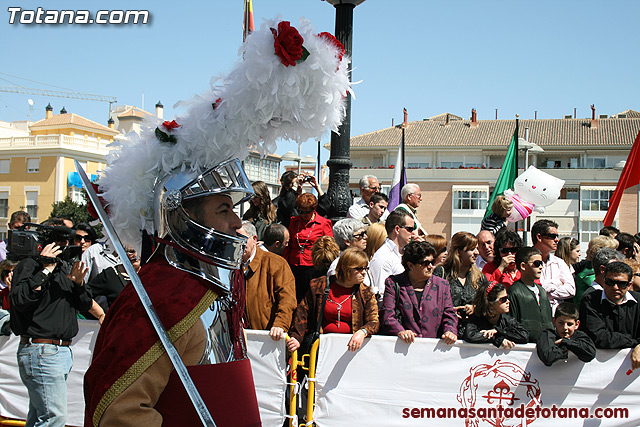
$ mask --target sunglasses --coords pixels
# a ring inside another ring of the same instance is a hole
[[[362,231],[362,232],[355,234],[353,234],[353,238],[358,240],[362,239],[367,236],[366,233],[366,231]]]
[[[543,261],[539,260],[536,260],[532,262],[532,266],[536,268],[538,268],[542,266],[543,265]]]
[[[630,285],[630,281],[619,281],[608,278],[605,278],[605,284],[612,287],[617,285],[619,289],[625,289]]]
[[[430,260],[425,260],[415,263],[425,267],[435,265],[435,261],[432,259],[428,259]]]
[[[508,296],[504,296],[500,298],[495,301],[496,302],[498,302],[502,304],[506,303],[509,299]]]
[[[76,235],[73,240],[79,242],[83,241],[87,242],[91,242],[91,239],[87,236],[82,236]]]
[[[351,269],[354,270],[358,272],[359,273],[367,272],[369,269],[369,267],[356,267]]]
[[[371,186],[367,187],[371,190],[376,191],[380,191],[381,189],[381,187],[380,186],[376,187]]]
[[[316,211],[314,210],[300,210],[299,212],[301,215],[310,214]]]
[[[515,254],[520,249],[517,247],[511,247],[507,248],[500,248],[500,253],[505,254],[510,253]]]
[[[553,233],[547,233],[549,234],[544,234],[543,237],[553,240],[557,239],[559,238],[559,234]]]
[[[634,273],[633,275],[637,277],[640,277],[640,273]]]
[[[412,232],[416,230],[418,228],[414,225],[415,226],[408,226],[404,225],[406,226],[400,226],[400,228],[404,228],[406,230],[411,233]]]

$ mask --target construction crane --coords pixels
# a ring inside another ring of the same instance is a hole
[[[49,90],[30,88],[19,86],[8,86],[0,85],[0,92],[5,92],[36,95],[71,98],[87,100],[109,102],[109,111],[111,111],[112,104],[117,102],[116,97],[106,96],[74,91],[70,92],[69,91]]]

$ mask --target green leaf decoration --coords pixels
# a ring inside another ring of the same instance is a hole
[[[156,128],[155,133],[156,136],[160,142],[176,144],[177,140],[174,135],[170,135],[164,132],[158,128]]]
[[[310,54],[308,50],[303,46],[303,48],[302,46],[303,51],[302,55],[300,59],[296,61],[296,64],[298,64],[305,61]]]

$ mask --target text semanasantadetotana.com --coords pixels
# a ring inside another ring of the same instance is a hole
[[[556,418],[560,419],[575,418],[579,418],[583,419],[590,418],[602,419],[615,418],[629,418],[629,410],[626,408],[596,408],[592,413],[590,408],[565,408],[554,405],[550,407],[543,407],[539,406],[531,407],[526,407],[523,403],[518,407],[512,407],[468,408],[402,408],[402,418],[478,418],[525,418],[529,419],[538,418]]]
[[[63,24],[145,24],[149,22],[150,15],[148,10],[99,10],[93,15],[89,10],[46,10],[39,7],[35,10],[22,9],[21,7],[8,7],[9,17],[9,24],[46,24],[50,25]]]

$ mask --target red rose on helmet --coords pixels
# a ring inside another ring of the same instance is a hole
[[[295,66],[297,60],[301,59],[303,55],[303,42],[304,40],[295,27],[291,27],[289,21],[283,21],[278,24],[278,30],[271,28],[274,38],[274,42],[275,52],[285,66]]]
[[[174,120],[170,121],[172,122],[166,121],[163,122],[163,127],[168,130],[172,130],[178,127],[182,127]]]
[[[328,32],[322,32],[318,34],[319,35],[317,36],[325,39],[335,46],[338,50],[339,51],[338,56],[339,61],[341,61],[345,52],[344,46],[335,36]]]

